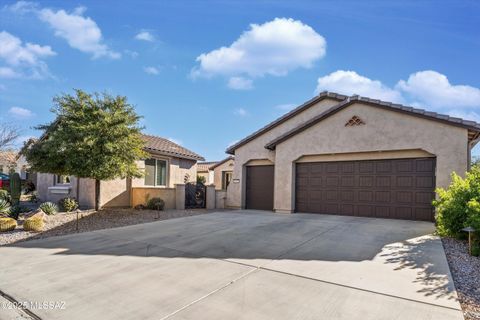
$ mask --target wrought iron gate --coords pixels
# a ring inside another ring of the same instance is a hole
[[[186,183],[185,186],[185,209],[203,208],[207,207],[206,206],[206,188],[203,184],[199,183],[196,184],[192,183]]]

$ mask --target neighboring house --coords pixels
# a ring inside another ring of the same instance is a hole
[[[221,161],[218,162],[210,167],[210,169],[213,173],[214,178],[213,182],[216,190],[226,190],[228,186],[231,182],[233,177],[234,161],[234,157],[230,156]]]
[[[435,196],[435,187],[448,187],[452,171],[462,175],[469,169],[471,150],[478,141],[480,134],[480,124],[419,109],[357,96],[347,96],[326,92],[322,93],[228,148],[226,152],[236,156],[232,183],[227,191],[227,206],[239,208],[264,209],[282,213],[300,212],[432,221],[434,217],[434,210],[431,203]]]
[[[27,163],[24,156],[19,156],[18,151],[10,150],[0,151],[0,173],[8,174],[12,171],[19,173],[21,179],[28,179],[29,177],[28,168]]]
[[[214,162],[199,162],[197,165],[197,176],[200,176],[205,178],[205,185],[209,185],[214,183],[214,174],[213,170],[210,169],[210,167],[218,163],[217,161],[212,161]]]
[[[195,182],[197,173],[197,161],[204,161],[202,156],[164,138],[148,135],[143,135],[145,142],[145,149],[150,155],[148,159],[137,161],[138,166],[145,172],[145,176],[141,178],[118,179],[106,181],[101,181],[101,188],[100,201],[102,207],[127,207],[131,205],[132,188],[141,189],[141,188],[172,189],[178,184],[183,184],[187,182]],[[67,196],[78,198],[81,207],[88,208],[95,207],[95,183],[93,179],[81,179],[71,176],[59,176],[47,173],[37,173],[37,188],[39,196],[42,201],[50,201],[55,202]]]

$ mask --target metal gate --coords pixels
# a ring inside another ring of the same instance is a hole
[[[202,208],[206,208],[206,188],[203,184],[199,183],[196,184],[192,183],[187,183],[185,186],[185,208],[188,209]]]

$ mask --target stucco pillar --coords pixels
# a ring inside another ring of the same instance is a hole
[[[215,185],[209,185],[207,186],[206,187],[206,209],[210,209],[209,210],[217,208],[216,207],[216,194]]]
[[[175,184],[175,199],[176,207],[174,207],[178,210],[184,210],[185,208],[185,184]]]

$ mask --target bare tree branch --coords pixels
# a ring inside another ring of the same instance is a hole
[[[4,150],[5,149],[13,146],[20,134],[19,128],[13,125],[4,123],[0,123],[0,150]]]

